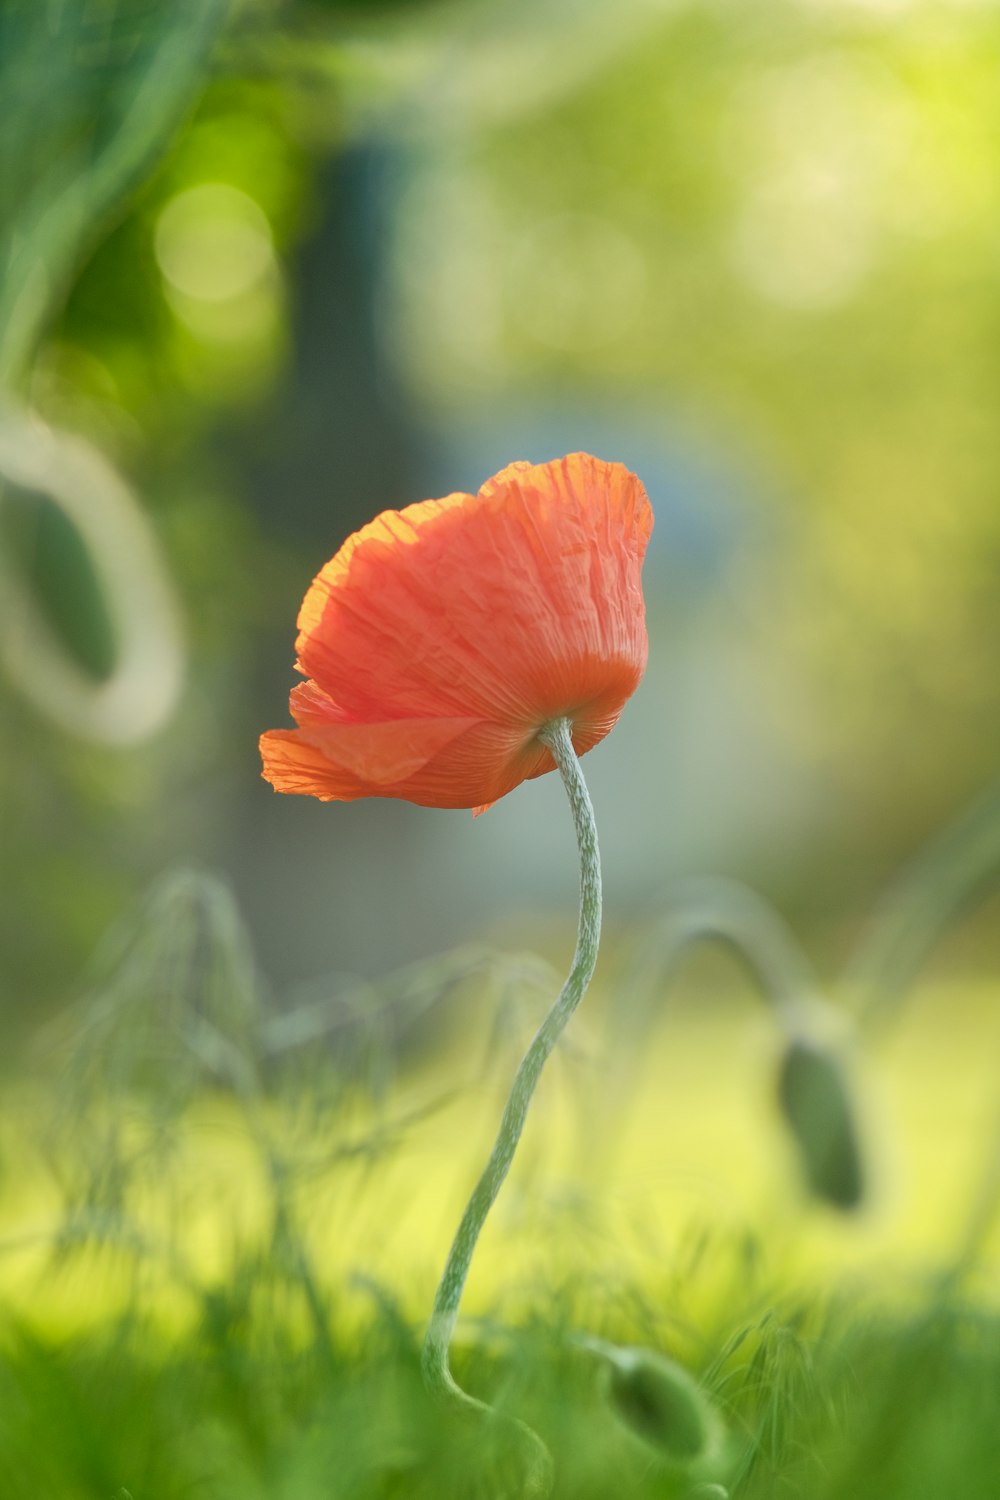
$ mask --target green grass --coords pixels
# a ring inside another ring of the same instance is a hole
[[[607,981],[541,1087],[521,1154],[482,1241],[453,1355],[456,1376],[499,1415],[463,1423],[430,1402],[419,1378],[419,1343],[449,1236],[487,1147],[514,1064],[552,980],[537,964],[468,951],[398,973],[377,987],[342,985],[293,1011],[265,1004],[232,902],[213,882],[181,876],[161,888],[111,946],[91,997],[65,1035],[49,1035],[33,1081],[6,1095],[0,1140],[0,1500],[513,1500],[523,1494],[527,1459],[518,1423],[529,1423],[553,1453],[556,1500],[723,1500],[995,1500],[1000,1491],[1000,1314],[991,1280],[990,1191],[975,1205],[992,1103],[995,1013],[988,990],[923,991],[867,1065],[881,1077],[886,1111],[862,1110],[867,1157],[892,1124],[899,1134],[859,1216],[810,1205],[777,1089],[781,1053],[766,1013],[747,1005],[734,978],[701,968],[672,1018],[645,1026],[609,1071],[621,994]]]
[[[0,1494],[5,1499],[113,1500],[124,1489],[137,1500],[257,1500],[350,1500],[519,1494],[521,1454],[503,1422],[462,1427],[426,1399],[418,1375],[418,1329],[397,1313],[388,1295],[373,1295],[370,1318],[348,1337],[338,1335],[335,1313],[322,1333],[304,1340],[290,1333],[279,1312],[280,1302],[302,1296],[301,1287],[279,1285],[272,1265],[246,1263],[229,1284],[205,1295],[197,1323],[175,1340],[134,1316],[85,1336],[53,1341],[10,1322],[4,1329],[0,1362]],[[691,1370],[728,1431],[723,1454],[707,1472],[676,1458],[687,1449],[683,1418],[652,1382],[625,1392],[610,1389],[602,1364],[578,1344],[574,1323],[536,1324],[513,1331],[492,1330],[456,1360],[463,1383],[536,1427],[557,1461],[557,1497],[685,1496],[699,1483],[723,1483],[734,1497],[800,1497],[804,1500],[996,1500],[1000,1456],[996,1403],[1000,1382],[1000,1320],[954,1300],[902,1317],[844,1305],[765,1309],[748,1322],[736,1319],[727,1341],[702,1349]]]

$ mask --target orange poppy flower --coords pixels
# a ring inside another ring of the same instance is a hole
[[[298,729],[268,731],[260,739],[264,776],[278,791],[313,795],[325,801],[392,796],[427,806],[481,810],[521,783],[555,768],[551,752],[536,738],[541,727],[568,716],[578,755],[607,736],[644,672],[648,647],[639,572],[653,520],[644,487],[625,467],[578,453],[546,464],[513,463],[483,485],[477,496],[459,493],[385,512],[349,538],[314,580],[298,613],[297,668],[309,679],[292,690],[289,707]]]

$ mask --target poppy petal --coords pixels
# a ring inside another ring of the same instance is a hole
[[[546,723],[569,717],[577,753],[583,754],[607,734],[643,675],[647,649],[640,571],[653,519],[643,486],[625,467],[575,453],[547,464],[514,463],[487,482],[476,496],[459,493],[384,513],[348,540],[310,586],[299,614],[298,669],[309,679],[293,691],[290,705],[299,730],[264,736],[265,775],[281,790],[302,790],[324,798],[401,797],[427,806],[485,808],[523,780],[550,772],[555,762],[536,736]]]
[[[431,762],[437,762],[444,751],[476,724],[475,719],[398,719],[382,723],[349,723],[305,726],[299,729],[304,739],[338,767],[366,782],[373,789],[390,788],[406,782],[420,774]]]
[[[525,780],[553,767],[550,752],[536,739],[514,731],[504,725],[481,721],[474,724],[434,756],[416,773],[400,784],[392,794],[425,806],[476,809],[495,802]]]
[[[539,743],[520,745],[505,726],[480,723],[450,724],[447,736],[438,721],[393,721],[378,725],[354,724],[265,733],[260,741],[264,777],[279,791],[312,795],[324,800],[352,800],[368,796],[398,797],[427,806],[479,809],[506,794],[523,780],[552,768],[550,753]],[[408,747],[405,757],[400,751],[401,740]]]
[[[646,648],[639,571],[652,518],[640,481],[622,467],[575,455],[556,464],[514,464],[487,484],[477,497],[456,495],[385,514],[351,540],[317,578],[302,609],[298,645],[300,668],[335,696],[350,718],[469,716],[532,724],[609,696],[620,705],[636,686],[645,664]]]
[[[261,735],[259,745],[262,761],[262,775],[278,792],[309,795],[324,801],[347,801],[371,795],[368,785],[330,762],[296,730],[271,730]]]

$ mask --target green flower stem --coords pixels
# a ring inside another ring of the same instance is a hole
[[[469,1396],[456,1383],[449,1368],[449,1350],[471,1261],[485,1220],[508,1174],[542,1068],[587,988],[595,966],[600,938],[602,901],[599,851],[592,804],[572,742],[569,719],[562,718],[548,725],[538,736],[553,754],[568,794],[577,836],[581,870],[578,938],[572,967],[560,993],[535,1036],[518,1068],[490,1157],[466,1207],[454,1239],[436,1295],[421,1359],[427,1388],[464,1413],[488,1412],[491,1408]],[[518,1427],[535,1443],[538,1465],[552,1466],[547,1451],[536,1435],[519,1423]],[[548,1481],[539,1473],[535,1494],[547,1493]]]

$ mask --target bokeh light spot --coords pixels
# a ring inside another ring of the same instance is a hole
[[[905,99],[885,71],[844,56],[826,54],[774,70],[739,95],[726,144],[727,152],[738,165],[741,202],[731,243],[736,268],[755,291],[772,301],[802,308],[834,306],[850,299],[872,268],[880,252],[892,187],[911,147],[912,123]]]
[[[253,289],[267,276],[273,265],[273,244],[269,222],[257,203],[241,190],[222,183],[207,183],[182,192],[169,201],[158,218],[155,237],[156,258],[162,274],[170,286],[185,297],[212,304],[234,301]]]

